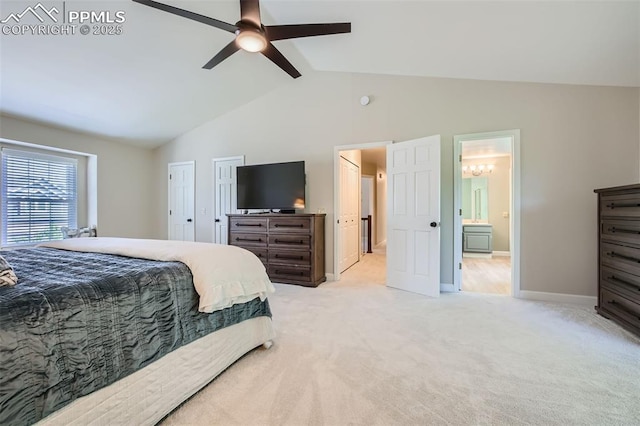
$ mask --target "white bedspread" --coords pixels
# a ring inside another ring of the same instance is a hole
[[[194,286],[200,297],[199,310],[207,313],[228,307],[234,304],[247,302],[259,296],[263,300],[275,290],[267,275],[263,264],[254,254],[239,247],[209,243],[161,240],[98,237],[94,238],[76,238],[39,244],[43,246],[74,251],[105,253],[161,261],[180,261],[189,267],[193,276]]]

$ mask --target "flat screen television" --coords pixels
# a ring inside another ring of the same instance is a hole
[[[305,165],[304,161],[291,162],[241,166],[237,167],[237,209],[246,209],[279,210],[284,213],[295,213],[295,209],[305,209]]]

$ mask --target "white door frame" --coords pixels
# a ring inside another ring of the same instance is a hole
[[[194,201],[193,212],[194,216],[193,220],[194,224],[194,242],[196,239],[195,224],[196,220],[195,201],[195,194],[196,188],[195,184],[196,182],[196,178],[195,161],[184,161],[182,162],[176,162],[168,163],[167,185],[168,195],[168,205],[167,216],[168,220],[167,229],[168,231],[167,238],[171,238],[171,216],[169,212],[171,204],[171,181],[169,178],[171,171],[172,166],[192,165],[194,173],[193,175],[194,197]]]
[[[328,276],[328,281],[332,278],[336,281],[340,280],[339,261],[339,252],[341,245],[341,238],[339,230],[339,226],[337,226],[337,217],[340,211],[340,151],[358,150],[385,147],[393,143],[393,141],[383,141],[381,142],[376,142],[345,145],[334,146],[334,212],[332,221],[334,237],[334,266],[333,277]]]
[[[511,137],[511,188],[510,223],[511,279],[511,295],[516,298],[520,298],[520,217],[521,213],[520,176],[520,129],[509,130],[481,133],[458,135],[454,135],[454,248],[454,269],[453,273],[454,281],[452,288],[446,290],[453,291],[461,291],[461,272],[460,267],[462,260],[462,221],[459,213],[462,205],[462,174],[460,158],[461,154],[461,143],[467,141]]]
[[[216,189],[216,162],[228,161],[233,160],[239,160],[245,166],[245,155],[240,155],[238,156],[224,157],[218,158],[214,158],[211,160],[212,170],[212,185],[213,193],[211,209],[212,216],[214,220],[212,227],[212,241],[216,242],[215,241],[216,233],[216,229],[215,220],[217,215],[216,206],[216,197],[215,193]]]

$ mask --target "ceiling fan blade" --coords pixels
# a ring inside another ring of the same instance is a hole
[[[226,46],[208,62],[203,66],[203,69],[211,69],[217,65],[240,49],[234,40]]]
[[[240,0],[241,18],[242,21],[249,21],[253,22],[256,26],[261,27],[261,22],[260,13],[259,0]]]
[[[284,56],[280,51],[278,51],[272,43],[268,43],[267,47],[261,52],[265,56],[295,79],[301,76],[301,75],[296,69]]]
[[[132,0],[135,2],[186,18],[206,24],[229,32],[234,33],[238,29],[237,26],[222,21],[185,10],[151,0]]]
[[[318,24],[305,24],[283,25],[265,26],[266,37],[271,41],[304,37],[328,35],[332,34],[351,33],[351,23],[320,23]]]

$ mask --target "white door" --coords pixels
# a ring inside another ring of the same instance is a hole
[[[226,215],[230,213],[237,213],[237,182],[236,167],[244,165],[244,156],[235,157],[215,159],[212,160],[212,167],[214,175],[213,181],[214,195],[214,210],[213,214],[214,220],[214,235],[213,242],[220,244],[228,244],[228,218]]]
[[[340,273],[354,264],[359,260],[359,224],[360,220],[359,215],[360,193],[360,172],[358,166],[344,158],[340,156],[340,195],[341,193],[339,223],[341,236],[340,265]]]
[[[440,235],[439,231],[440,217],[440,135],[439,135],[389,145],[387,149],[388,200],[387,239],[387,286],[435,297],[440,295]]]
[[[185,162],[181,163],[169,163],[169,240],[195,241],[195,162]]]

